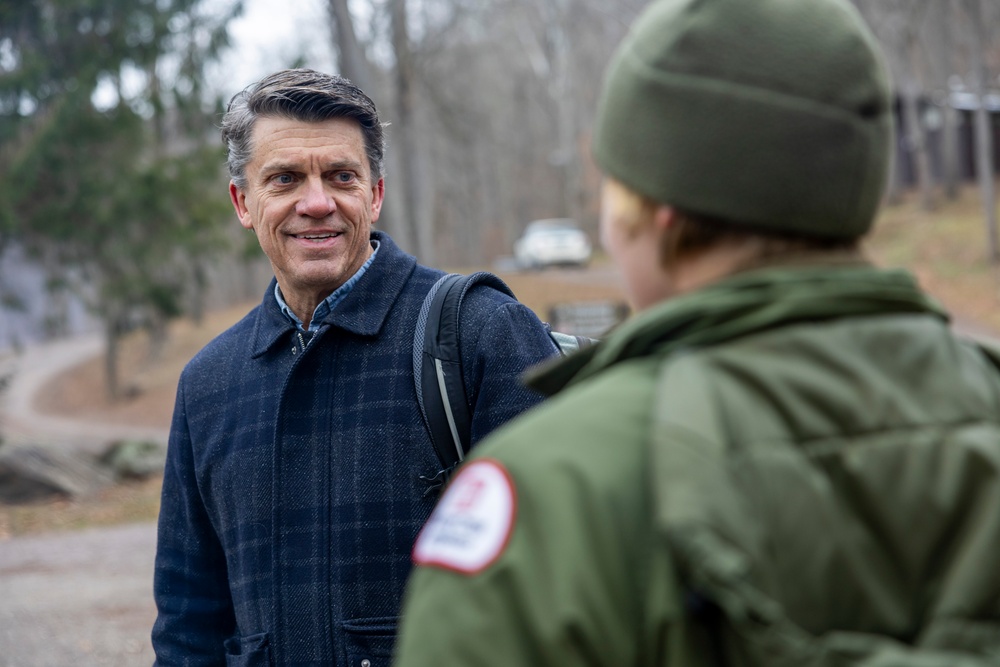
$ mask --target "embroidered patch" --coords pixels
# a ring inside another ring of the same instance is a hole
[[[413,561],[420,565],[432,565],[467,574],[479,573],[493,563],[503,551],[510,537],[516,513],[516,494],[508,472],[499,462],[491,459],[480,459],[467,464],[451,483],[418,537],[413,552]]]

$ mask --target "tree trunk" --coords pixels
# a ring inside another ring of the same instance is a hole
[[[945,198],[952,201],[958,198],[960,181],[959,166],[959,142],[960,120],[958,112],[948,102],[943,109],[942,142],[943,178]]]
[[[434,233],[432,220],[426,215],[421,182],[423,155],[418,146],[416,127],[416,108],[414,94],[415,75],[412,51],[410,47],[406,0],[392,0],[391,7],[392,42],[396,59],[395,84],[397,119],[395,127],[399,147],[401,171],[399,183],[401,190],[405,219],[409,221],[416,243],[416,254],[424,264],[435,265]]]
[[[942,46],[940,56],[944,61],[941,71],[946,75],[945,103],[943,107],[942,142],[942,160],[944,193],[946,198],[953,201],[958,198],[960,181],[959,166],[959,114],[952,105],[950,95],[954,87],[958,84],[954,66],[952,25],[955,13],[954,3],[949,2],[938,8],[941,14],[939,23],[942,27]]]
[[[927,7],[926,3],[911,10],[910,18],[906,27],[906,55],[909,61],[910,77],[908,82],[903,85],[903,111],[906,117],[907,143],[912,157],[919,190],[922,211],[931,211],[935,207],[932,178],[925,126],[922,119],[920,105],[921,94],[925,88],[919,60],[919,37],[923,14],[921,10]]]
[[[1000,246],[998,246],[993,156],[993,136],[991,122],[984,98],[988,77],[983,49],[987,36],[985,32],[988,28],[983,25],[980,0],[970,0],[968,4],[972,30],[970,31],[974,74],[974,85],[978,100],[975,116],[975,162],[984,214],[988,243],[989,260],[993,263],[1000,261]]]
[[[903,180],[901,164],[906,154],[904,141],[900,137],[898,130],[894,130],[891,143],[892,159],[890,160],[888,182],[885,195],[885,204],[889,206],[894,206],[901,203],[905,187]]]
[[[333,23],[334,48],[338,56],[340,73],[371,96],[374,89],[374,82],[371,73],[371,67],[357,38],[352,17],[349,10],[347,0],[329,0],[329,10]]]
[[[926,211],[933,210],[934,206],[933,187],[931,177],[931,172],[925,132],[920,113],[918,87],[913,85],[904,93],[903,102],[903,111],[905,116],[907,149],[912,159],[918,188],[920,194],[921,208]]]
[[[159,312],[154,309],[150,313],[148,320],[145,327],[149,343],[145,363],[145,367],[150,367],[162,358],[169,336],[169,322],[167,318],[163,313]]]
[[[113,401],[117,400],[121,394],[119,372],[120,330],[120,318],[117,313],[107,313],[104,319],[105,339],[106,348],[104,357],[105,375],[105,387],[108,398]]]
[[[190,311],[191,317],[195,325],[200,327],[202,325],[206,308],[206,293],[210,286],[210,281],[207,274],[205,262],[200,259],[195,259],[193,265],[193,287],[190,305]]]
[[[333,24],[332,36],[334,49],[337,54],[341,75],[349,79],[378,104],[380,115],[385,121],[385,106],[381,102],[377,93],[373,68],[366,56],[357,36],[347,0],[329,0],[328,8]],[[413,245],[409,231],[405,222],[405,215],[400,215],[398,211],[402,204],[398,195],[387,179],[386,195],[378,223],[379,227],[385,229],[401,248],[412,251]],[[387,150],[385,170],[391,175],[399,163],[392,150]]]
[[[562,177],[562,215],[579,220],[582,213],[581,175],[577,139],[577,103],[574,93],[571,46],[567,32],[566,24],[570,9],[564,0],[545,0],[542,5],[543,14],[546,18],[544,29],[547,37],[548,46],[550,78],[549,90],[557,124],[556,131],[557,146],[551,161],[559,166]]]

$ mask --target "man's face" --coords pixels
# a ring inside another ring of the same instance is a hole
[[[669,297],[672,293],[671,281],[660,261],[660,247],[662,232],[654,222],[655,209],[643,205],[641,198],[616,180],[606,178],[602,190],[600,230],[602,244],[616,265],[623,279],[626,297],[635,311],[641,311]]]
[[[270,262],[286,302],[303,321],[308,322],[316,305],[349,279],[371,255],[370,234],[372,225],[378,218],[384,195],[382,179],[373,183],[360,124],[350,118],[337,118],[319,122],[307,122],[279,117],[262,117],[257,120],[252,135],[252,157],[246,168],[247,186],[244,191],[230,183],[230,194],[242,226],[253,231]]]

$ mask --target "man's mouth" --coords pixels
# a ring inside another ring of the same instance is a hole
[[[292,236],[297,239],[314,240],[320,240],[337,237],[341,235],[341,233],[319,233],[311,234],[305,233],[307,234],[293,234]]]

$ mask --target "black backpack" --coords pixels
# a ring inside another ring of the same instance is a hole
[[[464,385],[459,336],[462,300],[474,285],[482,283],[515,299],[515,295],[499,277],[488,272],[478,272],[467,275],[448,274],[437,281],[428,292],[419,314],[413,345],[413,364],[416,393],[423,418],[443,469],[431,481],[434,489],[445,482],[452,471],[465,457],[470,447],[471,431],[471,418],[467,392]],[[595,342],[589,338],[548,331],[560,354],[564,355]]]

